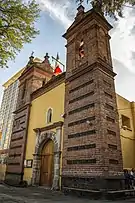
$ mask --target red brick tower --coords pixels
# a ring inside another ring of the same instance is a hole
[[[19,93],[17,103],[17,107],[15,113],[12,132],[11,140],[10,144],[9,155],[6,174],[6,182],[15,185],[13,184],[18,184],[22,181],[23,177],[24,165],[24,160],[26,144],[29,117],[31,102],[31,93],[42,86],[45,82],[51,78],[53,74],[53,70],[49,63],[48,57],[47,53],[43,62],[34,62],[34,57],[32,56],[31,55],[30,60],[24,71],[20,77],[19,80],[20,83],[19,88]]]
[[[65,116],[63,150],[63,159],[62,182],[62,187],[72,188],[103,189],[107,188],[111,189],[120,187],[120,183],[119,178],[123,168],[119,127],[114,80],[115,73],[113,71],[109,39],[110,41],[109,31],[112,27],[107,21],[102,14],[97,12],[93,9],[87,12],[84,12],[84,6],[79,6],[75,20],[64,35],[67,41],[67,63],[66,78],[65,101]]]

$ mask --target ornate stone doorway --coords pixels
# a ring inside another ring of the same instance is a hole
[[[41,154],[41,160],[40,177],[40,185],[45,185],[43,186],[51,187],[53,183],[54,165],[54,144],[52,140],[48,140],[48,141],[43,147]]]
[[[56,134],[55,132],[40,132],[40,130],[39,129],[36,133],[36,141],[35,152],[33,156],[33,164],[32,183],[34,185],[45,185],[52,189],[59,189],[60,171],[60,154],[61,156],[60,149],[60,142],[61,130],[60,128],[56,130]]]

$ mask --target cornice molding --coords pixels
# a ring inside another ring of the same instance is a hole
[[[58,127],[62,127],[64,122],[62,121],[58,121],[60,122],[56,122],[48,126],[41,128],[32,129],[37,133],[38,132],[42,132],[46,131],[51,130]]]

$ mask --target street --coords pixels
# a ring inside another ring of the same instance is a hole
[[[73,203],[105,203],[105,202],[109,203],[113,201],[101,200],[92,200],[75,197],[70,196],[66,196],[60,192],[57,192],[46,190],[43,188],[38,188],[34,187],[28,188],[17,188],[9,186],[1,185],[0,186],[0,203]],[[128,200],[114,201],[117,203],[131,203],[135,202],[135,199],[131,199],[133,200]]]

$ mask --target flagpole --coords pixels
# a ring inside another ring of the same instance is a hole
[[[63,66],[63,72],[65,72],[65,65],[54,57],[52,55],[52,59],[59,63]]]

